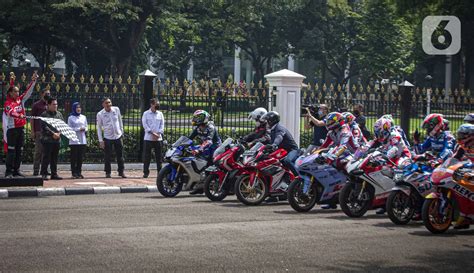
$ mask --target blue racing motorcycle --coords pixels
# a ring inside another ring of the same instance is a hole
[[[343,172],[336,169],[333,165],[340,160],[340,156],[336,161],[337,156],[334,155],[334,149],[324,152],[326,150],[320,150],[308,155],[303,155],[296,160],[295,167],[298,173],[298,177],[289,185],[287,192],[288,201],[293,209],[299,212],[306,212],[310,210],[317,204],[336,203],[338,200],[338,193],[347,181],[347,177]],[[334,164],[327,164],[332,161]]]
[[[201,147],[199,146],[193,145],[193,141],[185,136],[181,136],[167,151],[164,158],[164,160],[169,163],[161,169],[158,175],[156,183],[159,192],[166,197],[174,197],[182,190],[184,185],[186,190],[191,190],[199,186],[202,181],[202,175],[209,164],[206,158],[210,156],[211,150],[209,146],[202,151],[199,155],[195,156],[191,153]]]
[[[398,225],[403,225],[407,224],[412,220],[421,220],[421,211],[425,197],[432,192],[434,192],[434,188],[431,183],[430,178],[433,171],[440,162],[431,154],[425,153],[424,155],[415,157],[415,162],[407,158],[399,161],[397,168],[394,169],[394,178],[395,186],[388,197],[386,204],[386,210],[389,217],[392,222]]]

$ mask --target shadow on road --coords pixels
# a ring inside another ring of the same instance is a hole
[[[452,227],[444,233],[442,234],[434,234],[427,230],[409,232],[408,234],[417,236],[426,237],[449,237],[466,236],[470,236],[474,235],[474,229],[464,230],[454,230]]]
[[[412,221],[405,225],[397,225],[393,223],[388,219],[387,218],[387,222],[385,222],[373,224],[374,227],[380,227],[390,229],[395,229],[406,228],[404,229],[418,228],[424,225],[423,224],[423,223],[419,221]]]
[[[159,199],[174,199],[189,198],[193,198],[198,197],[205,198],[205,196],[199,195],[185,195],[187,194],[182,195],[178,195],[174,197],[165,197],[158,193],[157,195],[149,196],[145,196],[142,198]],[[204,200],[208,200],[207,198]]]
[[[197,203],[206,203],[215,204],[232,203],[239,204],[241,203],[237,200],[234,200],[228,199],[220,201],[210,201],[210,200],[206,198],[205,200],[194,200],[190,202]]]
[[[326,209],[328,210],[322,209],[314,209],[307,212],[298,212],[294,210],[287,210],[275,211],[273,212],[279,214],[294,215],[315,214],[331,214],[341,212],[341,210],[337,209]]]
[[[460,270],[466,272],[472,272],[473,264],[474,250],[460,246],[460,248],[464,248],[456,251],[448,250],[443,250],[442,245],[440,248],[435,251],[428,251],[408,258],[418,265],[413,265],[409,264],[400,266],[388,265],[387,261],[378,259],[359,261],[344,261],[344,263],[339,265],[325,265],[324,269],[328,271],[372,272],[392,272],[415,271],[438,272],[442,270],[443,272]]]
[[[343,213],[339,214],[341,215],[330,216],[326,217],[327,219],[340,220],[344,221],[351,220],[351,221],[358,220],[380,219],[382,219],[387,218],[388,222],[389,220],[386,215],[381,215],[371,214],[356,218],[350,217],[349,217]]]
[[[264,207],[283,206],[288,206],[288,204],[287,202],[283,202],[267,203],[263,202],[262,204],[255,206],[248,206],[239,202],[234,202],[236,203],[221,204],[222,206],[227,207],[238,207],[247,208]]]

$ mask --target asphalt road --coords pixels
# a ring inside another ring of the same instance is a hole
[[[184,193],[173,199],[162,198],[158,193],[141,194],[119,194],[10,199],[0,200],[0,272],[33,271],[115,271],[169,271],[208,272],[212,271],[265,272],[369,271],[441,271],[474,272],[474,229],[460,232],[452,230],[442,236],[432,236],[420,222],[403,227],[394,226],[386,217],[376,216],[372,210],[365,218],[349,219],[339,210],[322,211],[318,209],[306,214],[296,213],[285,203],[248,207],[241,205],[233,196],[220,203],[212,203],[204,197],[191,197]]]

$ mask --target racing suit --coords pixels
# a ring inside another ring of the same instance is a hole
[[[209,153],[205,153],[207,154],[202,156],[204,156],[208,162],[212,163],[212,156],[214,152],[221,143],[221,140],[218,134],[217,128],[214,126],[213,122],[208,122],[208,124],[203,128],[200,126],[195,127],[192,132],[188,139],[194,140],[196,137],[201,143],[201,151],[207,148],[209,149]]]
[[[415,151],[417,154],[421,154],[427,151],[431,151],[440,159],[444,161],[449,157],[453,155],[453,152],[455,144],[455,140],[449,131],[445,131],[440,133],[436,136],[429,136],[422,144],[418,144],[414,145]]]

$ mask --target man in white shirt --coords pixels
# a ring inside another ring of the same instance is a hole
[[[149,167],[151,159],[151,153],[152,149],[154,150],[158,173],[161,169],[162,157],[162,145],[164,129],[164,118],[162,112],[158,111],[159,103],[157,99],[153,98],[150,101],[150,109],[144,112],[142,118],[142,124],[144,128],[145,134],[144,133],[143,158],[144,162],[143,169],[143,177],[146,178],[149,176]]]
[[[123,129],[123,123],[119,107],[113,107],[110,98],[103,98],[102,106],[105,108],[97,113],[97,130],[100,147],[105,150],[105,168],[106,178],[111,178],[111,167],[112,145],[115,151],[118,168],[118,173],[122,178],[126,178],[124,171],[123,146],[122,138],[124,130]]]

